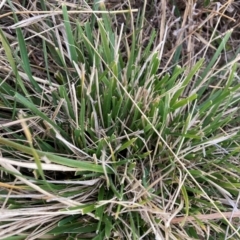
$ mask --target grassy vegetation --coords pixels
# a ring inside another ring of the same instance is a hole
[[[0,43],[0,168],[1,172],[0,193],[0,239],[91,239],[95,240],[110,239],[210,239],[240,239],[239,226],[240,147],[239,112],[240,82],[239,77],[239,60],[240,42],[237,36],[239,7],[229,1],[220,7],[213,1],[205,1],[203,5],[194,5],[188,0],[184,6],[177,1],[130,1],[114,3],[93,2],[77,3],[41,0],[37,3],[25,1],[4,1],[0,6]]]

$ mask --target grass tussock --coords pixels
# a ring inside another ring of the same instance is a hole
[[[1,178],[0,187],[0,239],[91,239],[95,240],[110,239],[210,239],[239,239],[239,191],[240,177],[239,152],[240,148],[239,113],[240,82],[239,77],[239,4],[235,1],[218,2],[212,1],[198,1],[194,4],[190,1],[69,1],[64,3],[57,1],[7,1],[0,4],[0,161]]]

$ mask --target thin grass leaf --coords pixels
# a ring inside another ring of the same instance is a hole
[[[103,21],[99,19],[98,22],[102,44],[102,49],[105,62],[110,65],[114,59],[112,57],[111,48],[110,50],[109,34],[108,36],[109,32],[109,31],[106,30],[108,29],[104,29],[102,22]]]
[[[38,84],[33,77],[32,73],[28,56],[28,54],[25,41],[21,30],[20,28],[16,28],[16,31],[19,45],[20,53],[22,61],[22,64],[21,64],[24,70],[28,76],[31,83],[32,83],[33,87],[37,92],[41,93],[42,91]],[[13,5],[12,5],[11,1],[8,0],[8,2],[12,9],[15,22],[16,23],[18,22],[18,18],[13,9],[14,9]]]
[[[188,74],[184,80],[181,84],[181,85],[174,95],[171,100],[171,105],[174,105],[179,97],[181,96],[186,87],[192,79],[193,77],[199,70],[203,63],[204,59],[200,59],[194,66],[190,72]],[[193,98],[198,95],[193,95],[191,96],[195,96],[193,97],[191,97],[191,99],[195,99]]]
[[[72,32],[69,18],[66,5],[64,4],[63,3],[62,8],[64,21],[65,31],[66,29],[67,38],[68,42],[67,43],[69,48],[69,52],[71,61],[78,62],[78,58],[75,43],[74,38]]]
[[[223,50],[227,42],[231,35],[233,30],[232,29],[228,31],[227,31],[226,35],[223,37],[221,43],[217,49],[217,50],[212,58],[210,62],[206,68],[201,75],[199,80],[197,81],[196,82],[196,86],[199,86],[201,83],[209,73],[214,64]],[[200,97],[205,90],[206,90],[207,86],[204,87],[203,86],[199,92],[198,91]]]
[[[105,224],[105,239],[109,239],[112,233],[113,225],[112,221],[112,217],[110,216],[105,216],[103,220]]]
[[[184,200],[185,206],[185,212],[186,210],[185,217],[185,221],[188,216],[189,214],[189,207],[190,209],[189,201],[189,197],[186,189],[184,185],[182,185],[181,190]],[[182,226],[184,226],[185,222],[184,220],[182,223]]]
[[[75,119],[73,108],[73,105],[70,100],[68,96],[67,90],[66,90],[65,86],[61,86],[60,85],[59,90],[60,97],[64,99],[66,103],[65,112],[66,110],[66,115],[70,117],[69,118],[73,119],[74,121]]]
[[[176,102],[175,103],[171,108],[174,110],[176,110],[178,108],[185,106],[196,99],[197,99],[198,95],[196,93],[186,98]]]
[[[86,224],[79,222],[75,222],[77,223],[67,224],[66,225],[57,227],[49,231],[49,234],[53,234],[58,235],[62,233],[94,233],[96,230],[96,224]]]
[[[104,170],[102,166],[87,162],[74,160],[72,159],[61,157],[50,153],[44,152],[37,150],[35,150],[38,155],[43,158],[45,158],[45,157],[51,162],[52,162],[64,165],[65,166],[74,167],[78,169],[78,171],[91,171],[95,172],[104,173]],[[31,148],[25,146],[11,141],[3,138],[0,138],[0,144],[11,147],[27,154],[32,155],[32,151]],[[112,171],[110,168],[106,168],[107,173],[112,173]]]
[[[28,97],[28,93],[26,89],[20,76],[19,75],[18,70],[12,55],[12,51],[10,47],[9,43],[3,33],[1,29],[0,30],[0,40],[2,44],[6,54],[7,58],[14,73],[16,77],[18,83],[22,90],[26,97],[27,95]],[[10,91],[13,91],[8,93],[10,94],[8,95],[13,95],[13,92],[14,92],[12,88],[10,88]],[[16,87],[15,91],[17,91],[17,84]],[[15,113],[15,108],[14,111]]]
[[[122,144],[118,150],[118,152],[120,152],[124,150],[125,149],[126,149],[132,145],[137,139],[138,138],[134,138],[132,139],[131,139],[123,144]]]

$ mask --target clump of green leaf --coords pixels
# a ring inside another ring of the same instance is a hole
[[[213,239],[214,234],[223,237],[232,234],[237,225],[234,221],[227,220],[226,213],[232,211],[238,201],[239,173],[239,129],[238,124],[239,90],[240,86],[236,77],[236,60],[217,71],[212,70],[231,34],[231,30],[225,34],[209,64],[202,58],[190,69],[178,65],[172,66],[166,71],[160,71],[162,44],[156,44],[156,32],[152,32],[146,47],[141,46],[143,15],[132,29],[131,36],[126,33],[123,26],[117,31],[111,27],[111,18],[105,12],[99,17],[93,15],[92,22],[73,21],[64,5],[62,11],[64,26],[53,30],[48,18],[43,21],[45,26],[49,26],[49,32],[38,33],[37,50],[23,35],[22,22],[15,17],[18,48],[13,51],[3,31],[0,31],[0,37],[11,72],[11,77],[7,79],[0,79],[0,117],[3,121],[0,140],[2,154],[0,163],[4,178],[0,192],[0,200],[3,205],[0,238],[12,239],[60,238],[65,239],[170,239]],[[41,55],[42,62],[40,68],[28,55],[27,45]],[[217,214],[215,219],[210,218],[212,214]]]

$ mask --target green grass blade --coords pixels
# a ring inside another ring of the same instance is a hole
[[[37,154],[41,157],[46,157],[50,160],[49,161],[71,167],[78,168],[78,171],[88,171],[95,172],[104,173],[104,170],[102,166],[87,162],[70,159],[63,157],[58,156],[51,153],[44,152],[37,150],[35,150]],[[11,147],[18,150],[30,155],[32,155],[32,149],[23,145],[22,145],[6,139],[4,138],[0,138],[0,144]],[[111,171],[110,168],[106,168],[107,173],[112,173],[112,169]]]
[[[69,49],[70,53],[70,57],[71,61],[78,62],[78,58],[76,48],[74,39],[69,18],[66,5],[63,4],[62,7],[64,22],[64,24],[67,36],[68,44],[67,42]]]

